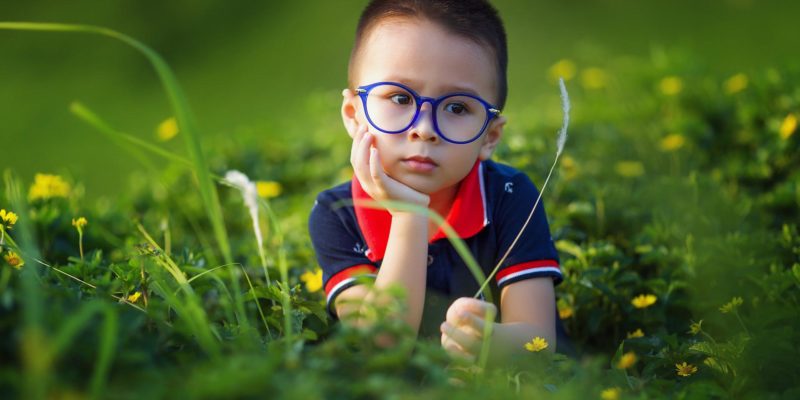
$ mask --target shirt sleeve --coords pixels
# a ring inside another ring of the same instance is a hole
[[[363,254],[366,247],[363,239],[359,232],[352,207],[347,205],[337,206],[335,201],[324,193],[319,195],[309,216],[309,235],[319,264],[323,272],[323,285],[326,295],[326,300],[328,312],[333,318],[337,318],[334,306],[335,298],[346,289],[360,282],[360,278],[365,276],[374,278],[377,272],[377,267]]]
[[[547,221],[543,200],[540,200],[529,223],[496,274],[495,278],[499,288],[521,280],[547,276],[552,277],[556,286],[564,279],[559,266],[559,258],[550,234],[549,225]],[[524,173],[519,173],[512,176],[508,182],[504,182],[502,186],[504,192],[500,197],[496,211],[495,219],[498,224],[498,262],[512,244],[525,222],[539,194],[536,187]]]

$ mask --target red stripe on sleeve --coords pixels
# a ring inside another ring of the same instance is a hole
[[[549,267],[559,268],[559,263],[555,260],[537,260],[522,263],[506,268],[500,271],[496,275],[496,281],[498,282],[504,278],[512,274],[523,271]]]
[[[341,282],[360,275],[376,273],[377,269],[375,266],[367,264],[362,264],[347,268],[337,273],[330,278],[325,286],[325,292],[328,296],[332,290]]]

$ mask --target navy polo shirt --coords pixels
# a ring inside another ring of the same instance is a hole
[[[386,247],[392,217],[387,211],[359,206],[358,200],[371,200],[355,177],[351,181],[321,192],[318,196],[309,218],[309,231],[318,262],[323,271],[323,281],[329,313],[336,318],[334,300],[341,292],[359,282],[358,276],[375,276],[380,268]],[[527,218],[538,196],[538,190],[525,174],[509,166],[488,160],[477,163],[460,184],[456,197],[446,220],[464,241],[487,277],[508,249]],[[439,335],[439,325],[445,318],[447,308],[457,298],[474,296],[480,285],[440,229],[430,241],[428,248],[427,288],[420,336]],[[500,288],[521,280],[546,276],[553,277],[555,285],[562,281],[558,255],[551,237],[543,204],[541,200],[530,222],[499,270],[490,286],[495,298],[499,300]]]

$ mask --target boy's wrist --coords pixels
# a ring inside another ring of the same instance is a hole
[[[415,196],[407,198],[401,199],[388,199],[392,200],[409,205],[409,206],[422,208],[427,209],[430,203],[430,196],[425,194],[420,193],[416,192]],[[420,216],[425,217],[423,214],[410,210],[403,208],[398,209],[390,209],[389,211],[393,216],[397,214],[414,214]],[[408,190],[415,191],[409,187],[407,187]]]
[[[423,211],[427,211],[430,201],[430,196],[418,192],[421,198],[410,200],[411,199],[395,200],[397,202],[407,206],[401,207],[387,207],[387,211],[391,214],[392,217],[412,218],[414,216],[424,219],[427,219],[427,214]]]
[[[427,228],[427,219],[428,219],[426,215],[411,211],[405,211],[395,210],[390,212],[392,218],[392,222],[399,221],[407,223],[413,223],[424,224]]]

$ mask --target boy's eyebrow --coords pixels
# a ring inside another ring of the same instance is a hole
[[[441,88],[441,94],[445,94],[457,92],[462,93],[466,93],[481,97],[480,96],[480,93],[469,85],[459,85],[446,85]],[[389,76],[385,81],[395,82],[403,84],[419,92],[421,86],[420,82],[412,79],[402,78]],[[419,93],[423,96],[425,94]]]
[[[476,96],[480,96],[480,92],[479,94],[477,90],[475,90],[468,86],[463,86],[454,85],[450,86],[445,86],[443,92],[448,93],[457,92],[471,94]]]

